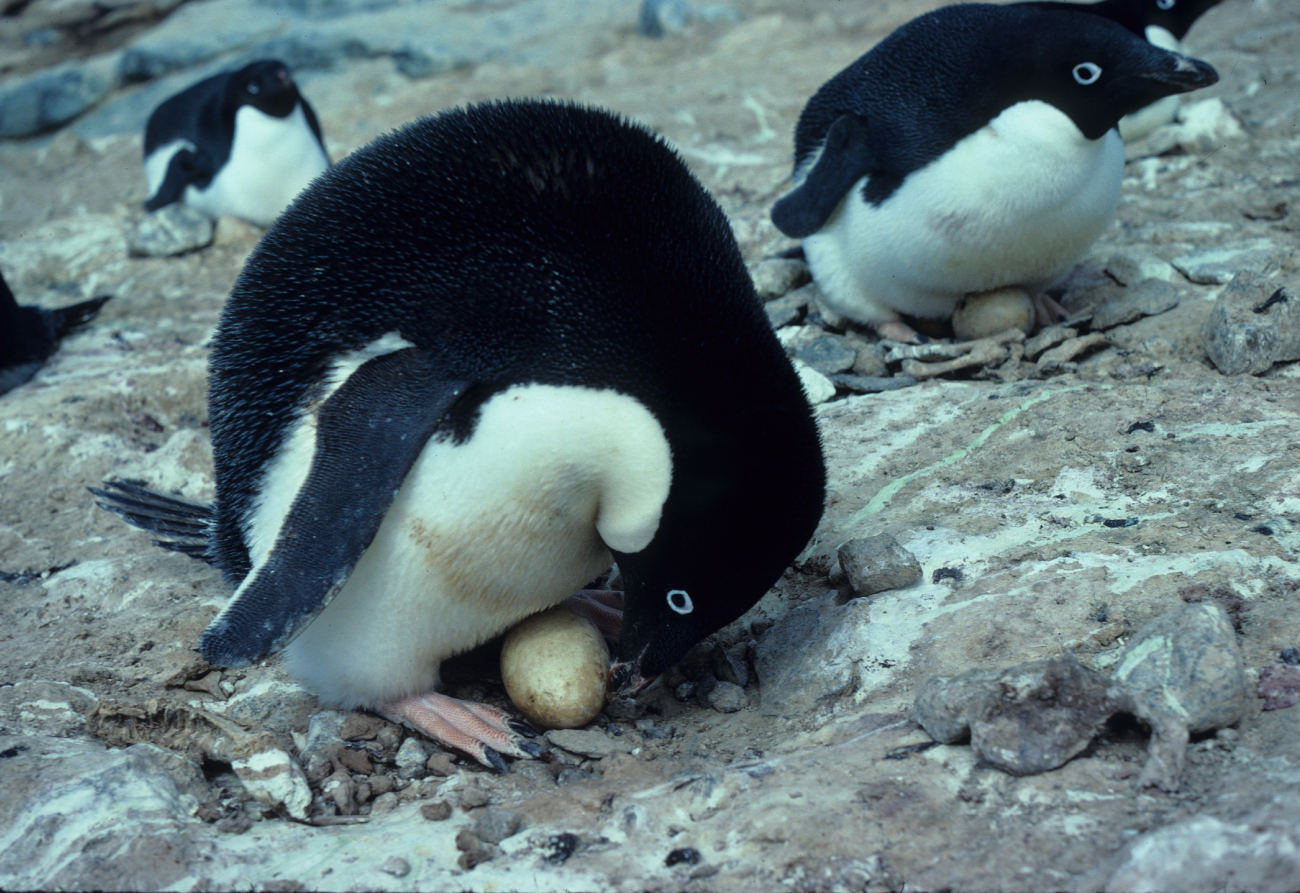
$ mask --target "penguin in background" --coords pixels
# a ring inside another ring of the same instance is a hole
[[[1180,53],[1184,52],[1181,41],[1198,18],[1223,0],[1100,0],[1094,3],[1072,3],[1053,0],[1020,4],[1042,9],[1077,10],[1103,16],[1117,22],[1136,35],[1161,48]],[[1163,98],[1140,110],[1125,116],[1119,121],[1119,132],[1126,143],[1138,140],[1160,126],[1175,121],[1181,98],[1175,95]]]
[[[20,306],[1,274],[0,277],[0,396],[31,379],[43,363],[56,352],[60,340],[78,327],[91,321],[111,296],[100,296],[62,308],[48,309],[32,306]]]
[[[301,95],[286,66],[277,60],[260,60],[235,71],[224,72],[197,83],[161,103],[148,119],[144,143],[144,168],[150,196],[144,206],[149,212],[179,201],[211,217],[234,216],[266,228],[306,185],[330,167],[318,120],[308,101]]]
[[[965,295],[1014,286],[1033,294],[1041,323],[1062,311],[1042,292],[1064,277],[1115,217],[1125,153],[1116,126],[1120,118],[1161,98],[1213,84],[1219,77],[1209,64],[1153,46],[1107,18],[1080,11],[966,3],[935,10],[904,25],[822,87],[807,104],[796,127],[793,189],[773,206],[772,220],[784,234],[801,239],[813,275],[832,310],[900,341],[918,338],[901,316],[945,319]]]
[[[616,560],[624,580],[624,609],[609,691],[634,694],[679,660],[695,643],[740,616],[768,590],[813,534],[823,509],[825,474],[817,427],[799,380],[769,326],[723,212],[661,139],[611,113],[569,104],[515,101],[473,106],[421,120],[354,153],[316,181],[266,233],[234,286],[213,342],[208,400],[217,489],[213,506],[196,505],[120,481],[94,491],[108,509],[172,540],[168,546],[212,562],[237,590],[201,638],[201,652],[213,664],[242,667],[282,649],[289,670],[330,705],[372,709],[496,767],[541,750],[500,710],[438,694],[439,664],[572,595]]]

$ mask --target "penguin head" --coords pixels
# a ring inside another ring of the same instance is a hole
[[[607,686],[611,694],[635,694],[683,658],[693,645],[740,617],[762,598],[812,536],[822,515],[825,487],[824,463],[812,413],[797,414],[772,407],[731,446],[698,439],[712,447],[693,458],[680,442],[674,448],[673,485],[654,538],[644,550],[629,554],[615,553],[624,584],[625,606],[617,653]]]
[[[1146,25],[1161,27],[1168,31],[1180,41],[1197,19],[1208,10],[1218,4],[1222,0],[1140,0]]]
[[[241,106],[249,105],[273,117],[283,118],[290,114],[299,101],[299,93],[286,65],[277,60],[259,60],[248,65],[231,75],[226,90],[226,102],[232,112]]]
[[[1021,57],[1024,67],[1014,81],[1016,94],[1011,101],[1044,100],[1069,116],[1086,138],[1096,140],[1118,124],[1119,119],[1164,97],[1212,85],[1219,80],[1217,72],[1208,63],[1154,46],[1109,19],[1084,13],[1052,11],[1030,16],[1025,23],[1034,51]]]

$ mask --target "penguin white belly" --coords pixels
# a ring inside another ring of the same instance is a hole
[[[1125,142],[1135,141],[1145,136],[1159,127],[1174,122],[1180,105],[1181,95],[1175,94],[1163,98],[1139,110],[1121,118],[1118,126],[1120,134]],[[1152,25],[1145,28],[1145,35],[1148,42],[1158,47],[1176,52],[1182,53],[1183,49],[1179,41],[1173,34],[1163,27]]]
[[[473,435],[459,446],[450,439],[430,439],[401,486],[376,535],[341,590],[284,650],[289,670],[325,701],[345,707],[372,706],[435,688],[439,663],[504,631],[523,618],[564,600],[610,564],[610,548],[636,553],[653,539],[671,480],[671,457],[663,429],[640,402],[612,391],[529,385],[512,387],[483,404]],[[305,472],[286,473],[304,459],[303,436],[290,436],[263,482],[264,492],[301,486]],[[266,560],[263,545],[273,541],[289,501],[276,497],[263,499],[250,525],[257,563]],[[302,433],[315,429],[310,422],[298,426]],[[279,470],[283,481],[270,481]]]
[[[165,179],[170,162],[174,155],[181,150],[195,151],[195,145],[187,140],[176,140],[157,148],[145,158],[144,163],[148,194],[150,198],[154,196]]]
[[[1087,140],[1065,114],[1041,100],[1017,103],[927,166],[908,175],[895,193],[876,207],[861,198],[866,177],[855,184],[825,226],[802,243],[812,272],[832,309],[869,325],[898,319],[898,313],[931,318],[948,317],[964,294],[1013,285],[1038,292],[1062,278],[1109,225],[1117,208],[1124,161],[1123,142],[1113,129],[1098,140]]]
[[[307,121],[300,103],[284,119],[270,116],[251,106],[241,106],[236,113],[234,135],[229,157],[205,190],[187,186],[184,198],[186,204],[212,217],[229,216],[239,217],[264,227],[270,225],[304,187],[328,168],[328,160]]]

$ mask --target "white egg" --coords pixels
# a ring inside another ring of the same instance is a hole
[[[1008,287],[985,292],[968,294],[959,302],[953,314],[952,323],[954,335],[960,340],[973,340],[998,334],[1017,327],[1028,334],[1032,331],[1035,321],[1035,311],[1032,299],[1026,292],[1018,288]]]
[[[561,605],[526,618],[507,633],[503,645],[500,662],[501,673],[506,690],[514,704],[530,721],[547,728],[576,728],[584,725],[596,716],[604,706],[606,681],[610,664],[610,655],[604,639],[591,622]]]

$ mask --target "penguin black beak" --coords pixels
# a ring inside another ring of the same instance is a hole
[[[626,662],[618,662],[611,665],[606,687],[606,695],[607,699],[622,697],[634,697],[647,687],[652,681],[654,677],[647,679],[640,674],[640,660]]]
[[[1168,92],[1186,92],[1213,85],[1219,81],[1219,74],[1210,64],[1198,59],[1171,53],[1175,60],[1175,65],[1171,68],[1146,73],[1145,78],[1176,88]]]

